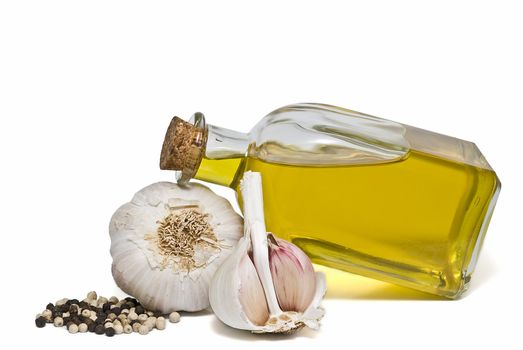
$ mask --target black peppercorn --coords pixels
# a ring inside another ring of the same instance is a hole
[[[115,314],[115,315],[119,315],[121,313],[121,309],[119,307],[115,307],[111,309],[111,312]]]
[[[105,333],[105,326],[104,328],[103,324],[98,324],[95,328],[94,332],[99,335],[101,335]]]
[[[71,315],[79,314],[78,313],[78,306],[76,305],[72,305],[69,307],[69,311]]]
[[[41,316],[35,319],[35,323],[36,327],[41,328],[45,327],[45,326],[47,322],[45,318]]]
[[[53,311],[54,311],[55,308],[53,304],[52,303],[48,303],[46,307],[46,309]]]
[[[114,328],[110,327],[109,327],[105,329],[105,335],[109,337],[111,337],[115,335],[115,331]]]
[[[61,305],[57,307],[58,311],[63,313],[68,312],[69,308],[69,305],[63,304],[65,305]]]
[[[143,314],[145,310],[144,309],[141,305],[137,305],[139,306],[136,306],[135,311],[138,315]]]
[[[73,299],[69,301],[71,301],[71,304],[79,304],[79,300],[77,299]]]
[[[110,309],[111,305],[112,304],[108,302],[108,303],[103,304],[103,308],[102,306],[103,312],[108,312]]]
[[[90,324],[88,324],[88,331],[92,333],[93,332],[94,332],[97,325],[97,324],[93,322]]]

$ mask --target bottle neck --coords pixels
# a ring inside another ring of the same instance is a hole
[[[194,177],[197,179],[225,186],[234,187],[236,175],[240,169],[247,152],[249,144],[249,140],[247,134],[207,124],[207,139],[205,147],[205,151],[197,171]]]

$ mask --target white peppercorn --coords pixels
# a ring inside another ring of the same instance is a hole
[[[138,314],[134,313],[136,312],[131,312],[130,314],[129,312],[128,319],[132,321],[139,319],[138,318]]]
[[[52,311],[48,309],[44,310],[41,314],[42,318],[43,317],[48,321],[50,321],[52,317]]]
[[[79,329],[77,325],[73,323],[69,325],[68,329],[69,333],[73,334],[77,333]]]
[[[91,310],[87,309],[83,309],[81,312],[81,314],[83,317],[87,317],[87,318],[91,316]]]
[[[78,326],[78,330],[80,333],[84,333],[87,332],[88,328],[87,324],[85,323],[80,323]]]
[[[160,316],[156,319],[155,326],[158,330],[164,330],[166,326],[166,323],[165,318]]]
[[[141,325],[139,322],[137,322],[133,324],[132,327],[133,331],[135,332],[139,332],[139,327],[140,329]]]
[[[116,296],[112,296],[109,298],[109,302],[115,303],[115,304],[119,302],[118,298]]]
[[[123,327],[119,324],[118,324],[114,326],[114,329],[116,334],[120,334],[123,333]]]
[[[149,331],[152,331],[154,329],[155,325],[155,323],[150,321],[150,319],[148,319],[142,324],[147,327]]]
[[[177,312],[175,311],[170,314],[169,315],[169,321],[172,323],[176,323],[180,321],[180,314]]]
[[[123,328],[123,332],[127,334],[129,334],[133,332],[133,328],[130,324],[126,324]]]
[[[147,321],[148,315],[146,314],[140,314],[138,317],[138,321],[140,322],[144,322],[146,319]]]
[[[92,300],[96,300],[98,297],[96,291],[89,291],[91,292],[87,293],[87,299]]]
[[[113,323],[111,322],[105,322],[104,325],[105,328],[113,328]]]
[[[69,299],[65,298],[63,298],[61,299],[57,301],[56,301],[55,305],[57,306],[61,306],[65,304]]]
[[[153,316],[155,314],[151,311],[148,311],[146,312],[149,317]]]
[[[141,325],[139,328],[139,332],[141,335],[145,335],[149,333],[149,328],[145,325]]]
[[[53,323],[55,327],[62,327],[63,325],[63,318],[61,317],[56,317],[55,319],[54,317]]]

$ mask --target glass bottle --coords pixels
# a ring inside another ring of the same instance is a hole
[[[161,155],[160,168],[175,170],[178,182],[182,184],[194,178],[230,187],[235,190],[240,204],[239,181],[246,170],[259,171],[262,175],[267,230],[291,241],[307,253],[313,262],[454,299],[467,289],[501,186],[498,177],[474,143],[334,106],[315,104],[295,104],[278,109],[266,116],[247,134],[206,124],[203,114],[197,112],[188,123],[175,117],[168,128]]]

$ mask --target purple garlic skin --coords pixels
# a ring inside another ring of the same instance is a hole
[[[269,247],[269,260],[271,273],[279,305],[282,311],[292,311],[303,312],[308,308],[312,301],[315,294],[316,286],[316,274],[311,262],[305,253],[295,245],[282,239],[276,237],[269,233],[268,237]]]

